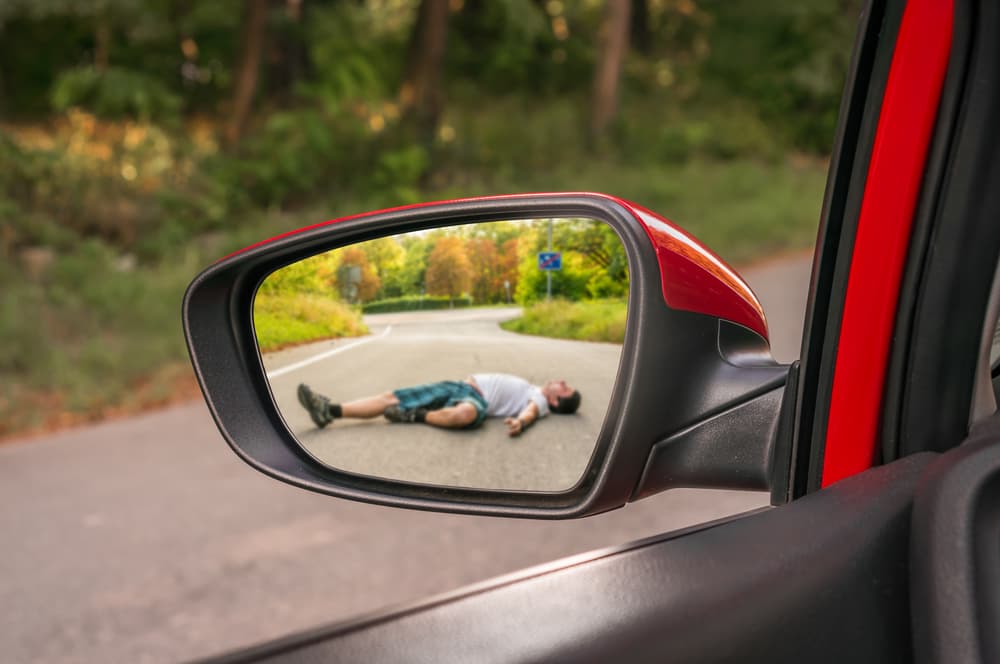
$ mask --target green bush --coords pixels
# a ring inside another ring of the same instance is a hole
[[[163,82],[143,73],[119,67],[108,67],[102,70],[87,66],[68,70],[60,74],[53,85],[50,97],[54,110],[63,111],[73,107],[80,107],[91,111],[100,117],[109,118],[133,117],[144,121],[155,120],[163,122],[172,122],[177,120],[182,104],[181,98],[169,90]]]
[[[18,429],[33,426],[58,412],[95,413],[128,402],[143,384],[170,364],[184,362],[185,350],[177,308],[187,283],[203,262],[195,253],[143,269],[134,269],[106,244],[93,239],[78,242],[71,253],[53,253],[51,265],[40,275],[26,279],[15,264],[0,261],[0,339],[0,372],[6,377],[0,399],[11,412],[0,414],[0,428]],[[53,399],[48,408],[28,407],[23,399],[31,400],[33,394]]]
[[[664,119],[661,129],[650,138],[647,123],[639,122],[629,127],[629,135],[624,139],[630,149],[629,154],[636,154],[660,163],[681,163],[696,157],[722,159],[752,158],[772,161],[780,158],[787,149],[785,138],[761,121],[754,113],[744,110],[707,108],[703,110],[691,110],[681,117]]]
[[[736,105],[739,98],[757,108],[763,118],[797,148],[821,154],[828,153],[833,141],[839,102],[851,52],[850,47],[860,8],[858,1],[801,0],[794,3],[761,3],[754,0],[727,0],[724,11],[718,11],[709,34],[713,47],[702,72],[706,94],[720,104]]]
[[[366,334],[369,330],[362,322],[356,310],[331,298],[311,293],[286,293],[276,294],[258,293],[254,302],[254,318],[255,330],[260,348],[264,352],[276,350],[287,346],[327,339]]]
[[[316,192],[322,187],[338,181],[338,171],[351,147],[345,139],[344,127],[335,126],[347,119],[331,117],[313,108],[274,113],[262,127],[243,141],[238,151],[232,154],[220,154],[208,160],[205,165],[206,176],[221,183],[230,196],[229,207],[236,209],[247,205],[266,206],[286,206]]]
[[[602,342],[623,343],[626,325],[626,314],[627,308],[625,300],[597,300],[577,302],[562,300],[554,300],[535,304],[525,310],[522,317],[501,324],[501,328],[514,332],[549,337]]]
[[[435,310],[468,307],[474,304],[469,296],[464,296],[452,299],[445,296],[406,296],[402,297],[379,300],[365,304],[362,309],[364,313],[381,313],[424,310]]]

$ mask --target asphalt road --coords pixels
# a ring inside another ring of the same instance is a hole
[[[357,473],[432,484],[496,489],[557,491],[571,488],[582,476],[600,433],[618,369],[622,346],[615,344],[558,340],[503,331],[497,323],[520,315],[518,307],[370,315],[364,318],[372,334],[358,339],[325,341],[264,356],[273,393],[285,420],[306,449],[327,465]],[[341,420],[319,430],[296,399],[296,387],[301,381],[339,402],[402,387],[439,380],[459,380],[473,373],[510,372],[539,385],[549,378],[563,378],[586,395],[578,412],[570,417],[548,416],[519,437],[511,439],[501,419],[491,418],[472,430],[443,430],[427,426],[391,424],[381,417],[371,420]]]
[[[3,662],[168,662],[208,655],[408,601],[555,558],[627,541],[764,505],[767,497],[753,493],[678,490],[664,493],[608,514],[570,522],[541,522],[410,512],[331,499],[277,483],[243,465],[222,442],[203,404],[194,403],[135,418],[0,446],[0,526],[5,545],[0,552],[0,640]],[[776,357],[787,361],[797,356],[810,259],[798,255],[745,273],[765,304]]]

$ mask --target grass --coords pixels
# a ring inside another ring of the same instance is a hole
[[[622,343],[624,339],[626,318],[626,302],[619,300],[601,300],[577,302],[562,300],[555,300],[548,302],[541,302],[526,308],[523,317],[502,323],[501,327],[506,330],[526,334],[549,337],[588,341]]]
[[[70,250],[52,249],[45,268],[34,273],[21,255],[0,263],[0,438],[71,425],[141,410],[198,394],[188,359],[181,324],[181,303],[185,288],[194,276],[212,261],[253,242],[305,223],[282,215],[268,214],[249,218],[229,232],[173,246],[166,258],[153,264],[137,263],[96,240],[80,242]]]
[[[299,344],[318,340],[367,334],[368,330],[356,310],[342,303],[320,295],[307,293],[287,294],[261,294],[257,295],[254,305],[254,321],[258,342],[262,352],[272,351]]]
[[[678,165],[634,165],[598,161],[568,165],[538,174],[535,179],[519,178],[491,184],[468,182],[460,189],[447,189],[441,193],[447,197],[532,191],[596,191],[625,198],[659,213],[691,233],[730,264],[743,264],[784,251],[811,247],[815,242],[827,170],[825,162],[810,158],[789,159],[775,163],[743,159],[728,161],[698,159]]]
[[[90,418],[129,404],[140,407],[169,400],[178,378],[168,367],[185,365],[185,349],[181,332],[180,295],[201,262],[193,256],[178,256],[177,261],[141,270],[126,270],[100,245],[85,242],[75,254],[56,258],[43,278],[21,279],[10,266],[0,271],[0,374],[0,435],[47,426],[54,420],[76,417]],[[184,373],[190,377],[189,364]]]

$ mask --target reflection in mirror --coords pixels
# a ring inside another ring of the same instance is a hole
[[[283,418],[304,449],[320,462],[339,470],[396,480],[480,489],[558,491],[571,489],[584,473],[600,434],[618,368],[625,328],[628,287],[627,257],[620,240],[608,225],[591,219],[561,218],[480,223],[391,236],[327,251],[277,270],[260,285],[254,304],[255,330],[271,390]]]

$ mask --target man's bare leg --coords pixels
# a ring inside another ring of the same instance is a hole
[[[452,429],[457,428],[463,428],[472,424],[477,419],[477,411],[474,405],[464,402],[451,407],[430,411],[426,414],[425,422],[433,426]]]
[[[400,404],[398,398],[391,392],[387,392],[382,394],[347,402],[341,404],[342,417],[347,418],[352,418],[369,419],[383,415],[386,408]]]

